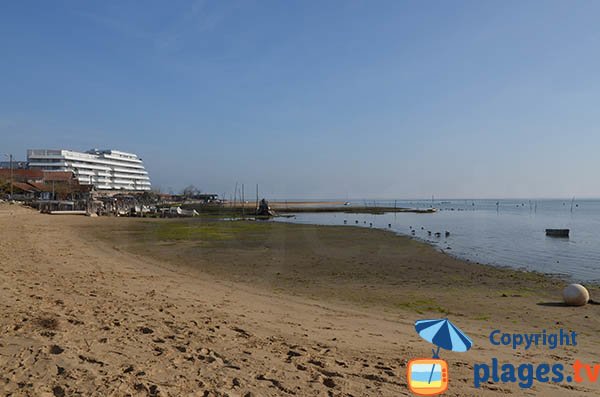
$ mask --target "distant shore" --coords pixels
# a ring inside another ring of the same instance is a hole
[[[269,205],[271,209],[280,214],[301,213],[349,213],[382,214],[387,212],[398,213],[404,212],[415,213],[431,213],[437,211],[433,208],[411,208],[370,205],[346,205],[346,202],[338,201],[270,201]],[[253,213],[257,206],[255,201],[243,203],[239,202],[226,202],[219,206],[210,206],[197,204],[184,204],[183,207],[187,209],[194,209],[201,213],[233,212],[237,213],[243,210]]]

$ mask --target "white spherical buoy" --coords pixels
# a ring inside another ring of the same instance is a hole
[[[563,298],[565,303],[572,306],[582,306],[588,303],[589,299],[589,293],[587,289],[583,286],[579,284],[569,284],[563,291]]]

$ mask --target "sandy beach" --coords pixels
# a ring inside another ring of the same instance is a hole
[[[530,389],[520,389],[516,383],[484,382],[478,390],[473,387],[473,365],[496,358],[501,362],[560,363],[571,365],[576,358],[594,364],[600,354],[598,306],[566,307],[560,305],[560,290],[566,283],[535,274],[462,262],[411,239],[380,230],[242,221],[219,221],[208,219],[178,220],[44,215],[16,205],[0,204],[0,295],[3,313],[0,338],[0,390],[3,395],[20,396],[351,396],[387,396],[410,395],[406,383],[406,365],[410,359],[431,356],[431,346],[415,333],[413,323],[418,319],[448,317],[470,335],[475,345],[466,353],[442,352],[449,365],[450,386],[445,396],[541,395],[546,396],[599,395],[598,383],[534,383]],[[488,334],[496,328],[511,333],[561,329],[577,331],[580,344],[551,350],[539,347],[524,351],[489,344]],[[598,297],[598,289],[591,288],[592,297]]]

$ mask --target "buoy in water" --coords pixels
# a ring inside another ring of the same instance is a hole
[[[589,292],[585,287],[580,284],[571,284],[564,288],[563,293],[563,297],[564,301],[567,305],[576,306],[582,306],[586,304],[589,300]]]

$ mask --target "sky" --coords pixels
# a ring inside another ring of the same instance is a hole
[[[600,109],[600,2],[594,1],[236,1],[22,1],[0,3],[0,153],[13,153],[16,159],[25,159],[28,148],[62,148],[76,150],[109,148],[137,153],[144,161],[155,189],[177,192],[191,183],[205,192],[231,195],[239,182],[252,197],[257,183],[263,196],[274,198],[462,198],[489,198],[600,197]]]

